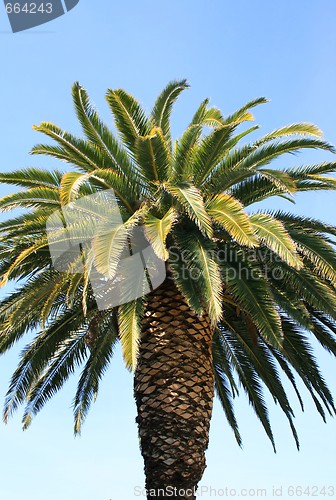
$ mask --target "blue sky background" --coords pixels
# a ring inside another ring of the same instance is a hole
[[[271,102],[255,110],[256,121],[262,125],[262,133],[295,121],[312,121],[323,129],[328,140],[336,144],[335,116],[336,112],[335,82],[336,78],[336,3],[332,0],[315,2],[304,0],[273,2],[266,1],[186,0],[122,0],[94,1],[81,0],[78,6],[66,15],[37,29],[16,34],[11,33],[4,7],[0,6],[1,107],[1,171],[30,166],[56,167],[56,163],[47,158],[28,157],[28,150],[42,139],[30,126],[43,120],[52,121],[74,132],[79,131],[71,104],[71,85],[77,79],[85,86],[105,119],[111,120],[103,96],[108,87],[123,87],[137,96],[148,110],[159,92],[170,79],[187,77],[191,84],[180,100],[174,113],[174,131],[177,135],[185,126],[199,102],[206,97],[211,97],[212,103],[228,113],[250,99],[262,95],[271,98]],[[75,387],[75,379],[44,409],[27,432],[21,431],[19,414],[6,427],[0,422],[0,439],[2,454],[0,473],[0,498],[8,500],[133,500],[134,486],[143,486],[142,460],[139,452],[130,374],[123,369],[119,351],[101,387],[101,393],[89,416],[81,438],[73,439],[71,405]],[[302,452],[297,452],[285,418],[270,401],[270,410],[278,451],[276,456],[244,397],[237,401],[237,412],[244,441],[244,450],[238,448],[219,405],[215,404],[207,461],[208,466],[202,482],[203,487],[235,489],[237,497],[243,488],[252,489],[248,497],[257,496],[256,488],[266,488],[270,498],[273,486],[283,487],[282,498],[288,498],[287,486],[335,486],[335,419],[324,424],[305,395],[306,411],[301,415],[298,403],[294,402]],[[295,207],[287,203],[287,209],[335,223],[335,193],[300,195]],[[4,395],[10,375],[16,364],[21,345],[0,360],[0,396]],[[317,355],[330,386],[336,395],[335,362],[318,347]],[[328,159],[328,153],[308,152],[295,159],[296,164]],[[273,207],[285,207],[284,202],[274,200]],[[292,157],[282,161],[283,167],[293,163]],[[204,492],[202,498],[209,499],[216,495]],[[1,186],[2,195],[12,189]]]

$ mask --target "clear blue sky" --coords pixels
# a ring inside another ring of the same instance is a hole
[[[163,86],[172,78],[187,77],[192,86],[181,98],[174,115],[176,134],[182,130],[194,109],[204,97],[211,97],[212,103],[228,113],[251,98],[263,95],[271,98],[271,102],[254,112],[263,132],[294,121],[310,121],[320,125],[330,142],[336,143],[335,115],[336,111],[335,83],[336,79],[336,3],[332,0],[307,1],[303,0],[275,2],[256,0],[231,1],[223,0],[104,0],[96,1],[80,0],[79,5],[68,14],[33,31],[11,34],[3,5],[0,5],[1,99],[1,171],[33,165],[52,169],[56,163],[46,158],[30,158],[27,151],[42,138],[30,128],[43,120],[52,121],[72,131],[78,130],[71,103],[71,85],[77,79],[85,86],[104,117],[110,120],[104,98],[107,87],[123,87],[137,95],[147,110]],[[132,391],[132,378],[123,367],[119,352],[103,383],[100,395],[89,416],[81,438],[73,439],[71,405],[74,388],[74,380],[44,409],[27,432],[21,432],[19,415],[6,427],[0,423],[2,458],[0,470],[0,498],[8,500],[133,500],[133,486],[143,485],[142,461],[139,451]],[[326,426],[315,412],[312,403],[305,397],[306,411],[301,415],[298,404],[294,405],[302,448],[300,454],[296,450],[285,418],[271,403],[271,414],[278,450],[276,455],[243,396],[236,406],[244,442],[244,450],[239,450],[219,405],[215,404],[207,461],[208,465],[202,484],[215,488],[248,489],[267,488],[270,498],[273,486],[283,486],[283,498],[289,498],[285,489],[291,485],[320,487],[334,485],[336,424],[331,418]],[[309,198],[302,194],[293,210],[335,223],[335,194],[323,193]],[[0,394],[4,394],[11,373],[16,363],[19,349],[0,360]],[[331,387],[336,395],[335,363],[319,348],[318,357]],[[301,163],[329,158],[324,153],[308,153],[296,160]],[[209,499],[215,496],[208,493],[201,498]],[[285,206],[275,200],[274,207]],[[10,188],[1,187],[3,194]],[[253,490],[248,498],[257,494]]]

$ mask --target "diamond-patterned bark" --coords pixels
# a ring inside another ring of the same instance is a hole
[[[138,412],[139,431],[142,453],[145,462],[146,488],[152,490],[169,487],[183,490],[196,488],[205,468],[205,451],[207,447],[214,391],[214,381],[211,350],[212,338],[212,330],[207,316],[200,318],[191,310],[169,277],[162,285],[149,296],[143,326],[138,365],[136,370],[134,386]],[[195,495],[173,496],[165,497],[161,494],[160,498],[194,499]]]

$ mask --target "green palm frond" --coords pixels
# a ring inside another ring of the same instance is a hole
[[[75,200],[78,196],[79,191],[82,184],[87,182],[90,177],[90,174],[83,174],[76,172],[68,172],[63,175],[61,182],[60,191],[60,197],[62,205],[66,205]]]
[[[237,344],[240,343],[240,348],[248,359],[255,372],[265,385],[276,403],[278,403],[289,422],[297,447],[299,448],[298,436],[293,423],[294,414],[290,404],[278,372],[277,363],[268,347],[268,345],[261,341],[255,344],[249,333],[247,324],[242,321],[242,317],[234,319],[229,314],[225,321],[225,326],[233,332],[237,338]]]
[[[121,305],[120,305],[118,309],[119,336],[122,347],[123,357],[127,368],[131,370],[135,369],[137,363],[138,351],[141,329],[140,322],[143,311],[143,303],[142,299],[137,299]]]
[[[273,434],[270,423],[268,411],[264,397],[262,384],[253,366],[236,337],[229,327],[219,326],[219,335],[222,342],[225,347],[230,363],[237,374],[238,374],[239,380],[247,395],[250,403],[251,404],[265,431],[272,444],[274,450],[275,452],[275,443]]]
[[[203,123],[208,111],[207,108],[209,100],[205,99],[200,105],[193,117],[190,124],[179,140],[175,142],[174,154],[174,158],[172,178],[173,182],[179,182],[187,180],[185,176],[188,169],[189,159],[193,151],[193,149],[198,142],[201,136],[203,128]]]
[[[207,309],[211,320],[214,324],[218,321],[222,313],[221,301],[222,291],[222,285],[219,267],[213,256],[213,249],[210,243],[202,235],[195,233],[185,234],[181,231],[175,231],[174,235],[177,246],[183,257],[183,264],[190,273],[192,278],[198,282],[198,286],[202,291],[202,295],[204,303],[203,307]]]
[[[168,268],[177,288],[182,294],[190,308],[200,316],[205,313],[206,308],[202,298],[202,294],[201,283],[194,279],[193,268],[188,268],[185,261],[183,253],[184,245],[182,239],[181,248],[176,245],[169,246],[169,264]]]
[[[8,419],[18,407],[21,404],[25,401],[26,397],[30,390],[36,382],[39,376],[47,366],[50,359],[54,356],[62,342],[66,341],[71,333],[81,329],[86,321],[78,311],[69,311],[64,313],[47,328],[37,334],[34,340],[23,351],[20,362],[11,379],[9,388],[6,395],[4,410],[4,420],[8,422]]]
[[[226,416],[227,420],[233,431],[237,442],[239,446],[242,446],[242,441],[233,407],[233,398],[238,392],[232,373],[232,367],[218,330],[217,329],[214,335],[212,353],[213,351],[213,361],[215,373],[215,387],[217,395],[219,398]]]
[[[134,175],[134,166],[126,153],[111,132],[111,131],[100,119],[96,111],[90,101],[86,91],[78,82],[73,85],[72,93],[76,111],[84,132],[89,141],[99,149],[105,158],[104,165],[114,168],[128,176]]]
[[[201,192],[193,185],[186,183],[180,183],[175,185],[164,184],[164,189],[170,193],[175,199],[180,207],[200,229],[205,235],[212,236],[212,226],[210,218],[205,207]]]
[[[314,233],[301,231],[293,229],[289,229],[289,233],[296,244],[299,252],[314,265],[317,274],[321,275],[328,280],[336,287],[336,255],[332,246],[328,243],[325,240],[321,235]]]
[[[229,124],[236,123],[241,123],[241,122],[254,120],[254,118],[249,111],[251,109],[261,104],[267,103],[268,101],[269,100],[264,97],[260,97],[252,100],[247,103],[225,119],[225,122]]]
[[[279,183],[274,183],[272,179],[256,174],[232,187],[230,191],[233,196],[246,206],[259,202],[274,196],[278,196],[283,197],[290,201],[294,200],[288,193],[288,188],[285,184],[279,185]]]
[[[0,282],[0,288],[6,285],[14,270],[19,268],[23,261],[24,261],[29,257],[37,253],[37,251],[48,247],[48,238],[44,235],[43,237],[29,247],[24,249],[15,259],[11,264],[6,272],[4,273]]]
[[[113,189],[116,196],[117,196],[118,200],[127,210],[130,215],[134,212],[134,203],[145,195],[148,195],[148,185],[144,181],[136,180],[133,178],[127,178],[121,173],[119,173],[111,169],[101,169],[93,172],[90,175],[90,181],[92,185],[104,189]]]
[[[324,322],[320,320],[317,316],[312,319],[313,324],[310,330],[314,335],[317,340],[324,349],[331,354],[336,355],[336,346],[335,331],[336,333],[335,322],[331,327],[332,321],[331,323],[329,319],[329,326],[326,326]]]
[[[290,267],[285,263],[280,261],[274,262],[271,261],[267,263],[272,271],[270,279],[281,282],[290,289],[294,290],[296,294],[299,294],[301,300],[303,300],[312,307],[325,312],[335,319],[336,317],[336,301],[335,290],[324,280],[320,278],[309,270],[305,268],[298,271],[294,268]]]
[[[126,246],[130,232],[124,224],[120,224],[112,229],[107,226],[106,231],[102,231],[94,239],[93,245],[95,256],[95,263],[98,271],[103,275],[109,278],[113,278],[116,272],[122,252]]]
[[[50,292],[48,296],[46,296],[43,302],[43,306],[41,310],[40,316],[41,320],[41,326],[44,327],[51,316],[53,308],[58,299],[64,301],[64,294],[66,290],[69,281],[69,277],[64,272],[59,278],[58,282],[55,283]],[[13,318],[10,319],[13,321]]]
[[[0,182],[8,184],[18,185],[18,186],[30,188],[35,187],[39,188],[43,187],[52,189],[56,189],[59,187],[61,179],[63,174],[59,170],[49,171],[35,168],[28,168],[26,169],[18,170],[11,172],[4,172],[0,174]]]
[[[295,243],[281,222],[275,218],[265,213],[255,213],[250,216],[250,222],[255,232],[265,245],[278,255],[289,265],[299,269],[303,268],[303,264],[296,250]]]
[[[302,149],[319,149],[329,151],[333,153],[335,150],[333,146],[327,142],[319,139],[303,138],[295,139],[280,141],[276,141],[267,145],[255,148],[246,158],[239,162],[239,165],[250,168],[252,167],[257,168],[268,164],[273,160],[284,154],[295,153]]]
[[[271,344],[277,347],[281,346],[282,340],[281,320],[278,308],[269,288],[267,280],[263,275],[261,269],[258,264],[253,262],[240,250],[235,250],[234,247],[230,250],[226,249],[227,259],[220,259],[220,264],[223,281],[228,292],[232,294],[240,308],[250,315],[253,322],[260,331],[261,335]]]
[[[223,127],[224,124],[225,126],[225,122],[221,112],[218,108],[214,107],[210,107],[212,108],[207,108],[201,123],[202,126],[212,128],[214,129]]]
[[[177,218],[177,214],[176,209],[172,208],[161,218],[157,218],[151,214],[147,214],[144,222],[144,226],[145,234],[147,238],[151,244],[154,251],[158,257],[164,260],[168,260],[169,254],[168,250],[166,247],[166,239],[174,223]]]
[[[212,170],[222,159],[228,148],[228,142],[235,127],[223,126],[215,129],[212,133],[205,137],[197,148],[195,148],[190,160],[190,169],[196,186],[199,186],[208,176]]]
[[[223,161],[220,169],[215,170],[209,181],[220,190],[222,190],[221,179],[222,171],[251,170],[252,175],[254,170],[269,164],[273,160],[287,153],[295,153],[302,149],[308,148],[319,149],[324,149],[333,152],[333,146],[324,141],[315,139],[302,138],[290,140],[273,142],[260,147],[255,143],[249,144],[231,151]],[[283,173],[293,178],[291,169],[285,169]]]
[[[237,200],[231,196],[225,193],[218,195],[208,202],[206,206],[208,214],[230,234],[232,238],[240,244],[252,247],[257,246],[257,240],[254,234],[254,230],[251,224],[248,216],[244,210],[243,205]]]
[[[7,219],[0,223],[0,228],[1,234],[0,241],[6,242],[9,239],[17,239],[17,237],[29,236],[36,233],[40,234],[44,233],[46,225],[47,220],[51,213],[45,208],[39,209],[30,214],[25,213],[25,214],[15,217],[11,219]]]
[[[156,127],[154,127],[149,135],[142,137],[138,137],[135,142],[135,159],[142,172],[147,179],[151,181],[162,181],[166,180],[168,170],[170,163],[170,153],[164,137],[160,129]]]
[[[306,180],[311,175],[318,175],[330,173],[334,173],[336,170],[336,162],[323,162],[321,163],[315,164],[284,169],[284,171],[294,179],[297,180]]]
[[[0,331],[0,353],[3,353],[13,346],[15,342],[21,339],[25,332],[33,330],[39,326],[41,319],[41,311],[48,298],[60,281],[62,281],[62,275],[58,272],[48,270],[30,279],[28,284],[24,285],[8,297],[2,300],[0,308],[0,320],[1,324]],[[58,307],[58,302],[54,300],[53,307],[50,312],[52,313],[54,309]],[[64,303],[62,297],[60,303]]]
[[[312,349],[305,336],[290,320],[283,318],[282,320],[284,336],[284,342],[280,351],[286,357],[298,374],[307,388],[315,404],[318,411],[325,421],[325,412],[318,398],[319,397],[323,403],[327,411],[330,415],[335,414],[335,408],[332,396],[320,372],[315,358],[313,354]]]
[[[100,380],[106,371],[113,355],[115,346],[118,339],[117,328],[115,322],[115,316],[112,314],[107,314],[95,324],[96,329],[99,329],[100,338],[92,350],[84,368],[78,383],[77,389],[73,404],[75,424],[74,428],[75,434],[79,434],[83,423],[90,408],[92,401],[96,399],[98,394]]]
[[[44,145],[34,147],[31,151],[32,154],[39,154],[48,155],[67,162],[74,165],[87,172],[101,168],[105,165],[104,158],[99,150],[86,141],[75,137],[54,124],[47,122],[43,122],[38,126],[34,126],[33,129],[43,133],[58,143],[59,147],[55,149],[55,146]]]
[[[305,232],[310,232],[324,233],[336,236],[336,226],[331,225],[323,222],[317,219],[296,215],[286,212],[278,210],[280,211],[275,211],[269,213],[277,219],[281,220],[289,231],[293,229],[296,230],[301,230]]]
[[[296,182],[296,191],[313,191],[328,190],[328,191],[336,189],[336,180],[334,179],[329,179],[331,178],[326,179],[322,176],[320,176],[320,178],[315,180],[311,179],[304,180]]]
[[[322,137],[323,135],[322,131],[315,125],[310,123],[295,123],[277,129],[267,134],[257,141],[255,142],[258,146],[270,141],[276,139],[292,135],[309,135],[318,137]]]
[[[37,208],[42,206],[46,206],[48,208],[56,208],[60,206],[60,195],[58,190],[52,188],[44,187],[35,187],[19,192],[10,194],[5,196],[0,199],[0,210],[5,211],[10,210],[16,208]]]
[[[278,351],[277,349],[272,346],[268,345],[268,349],[272,354],[282,370],[283,373],[287,378],[291,384],[294,390],[300,405],[301,410],[304,411],[304,406],[302,398],[298,388],[295,376],[291,369],[290,364],[283,354]],[[297,445],[299,444],[297,440]]]
[[[151,130],[151,125],[140,105],[133,96],[121,89],[114,90],[109,89],[106,94],[106,99],[114,117],[116,126],[125,145],[133,152],[136,139],[140,136],[146,136],[150,134]]]
[[[296,185],[292,178],[287,174],[280,170],[261,168],[257,170],[259,177],[268,179],[274,186],[280,189],[285,193],[293,193],[296,189]]]
[[[68,336],[57,349],[57,350],[51,359],[49,364],[36,380],[31,383],[26,400],[27,403],[24,412],[22,420],[24,430],[28,428],[32,421],[32,419],[44,406],[63,386],[68,379],[74,372],[76,367],[82,363],[86,355],[85,332],[80,332],[76,331]]]
[[[151,115],[152,120],[157,127],[161,128],[163,135],[169,149],[171,148],[170,118],[171,113],[173,105],[176,101],[182,91],[189,87],[187,82],[185,79],[180,81],[174,81],[170,82],[160,94],[157,99],[153,108]]]
[[[272,282],[272,293],[281,311],[286,314],[294,320],[296,324],[308,330],[312,329],[312,322],[311,317],[305,304],[300,296],[298,296],[294,288],[289,286],[284,283],[279,279],[274,279]]]

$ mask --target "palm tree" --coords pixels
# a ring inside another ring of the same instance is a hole
[[[35,338],[28,344],[12,377],[5,402],[4,421],[24,403],[23,426],[27,428],[33,418],[79,366],[83,366],[74,400],[75,433],[79,433],[92,401],[97,396],[100,380],[109,365],[117,342],[121,343],[126,366],[134,371],[134,391],[138,413],[137,419],[149,498],[161,488],[176,488],[174,498],[195,498],[195,491],[204,471],[210,420],[215,389],[239,445],[241,440],[232,401],[242,387],[274,447],[274,441],[263,391],[268,390],[287,418],[297,445],[298,437],[293,422],[293,409],[283,385],[283,375],[290,381],[303,409],[302,399],[296,384],[297,378],[301,378],[323,419],[336,411],[333,399],[316,362],[310,341],[313,337],[329,352],[336,356],[336,256],[333,246],[336,228],[314,219],[280,211],[255,210],[250,206],[275,195],[292,201],[295,194],[302,191],[335,189],[335,179],[328,174],[336,171],[336,163],[332,161],[283,169],[268,167],[272,160],[308,148],[334,152],[334,148],[321,138],[321,131],[312,124],[298,123],[282,127],[256,140],[242,143],[258,126],[236,132],[239,127],[252,120],[251,109],[267,101],[263,98],[253,100],[226,118],[207,99],[202,102],[181,138],[173,143],[170,131],[170,111],[179,95],[189,85],[184,81],[169,83],[158,98],[150,115],[146,115],[134,97],[122,90],[107,90],[106,99],[113,114],[119,138],[100,120],[83,87],[76,83],[73,88],[74,105],[86,138],[77,138],[48,121],[34,128],[51,138],[55,144],[36,145],[31,153],[47,155],[67,162],[72,168],[64,173],[33,168],[1,174],[0,181],[24,188],[1,198],[1,210],[25,209],[1,224],[1,272],[3,286],[9,279],[23,282],[0,303],[0,347],[2,354],[28,332],[37,331]],[[82,273],[60,272],[52,267],[46,232],[46,222],[53,212],[80,198],[113,187],[123,218],[121,226],[110,231],[103,242],[94,240],[97,250],[95,257]],[[145,296],[103,311],[98,310],[90,280],[90,269],[94,266],[111,278],[134,227],[141,226],[158,257],[166,262],[167,277],[159,287]]]

